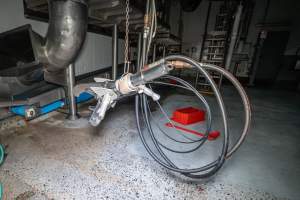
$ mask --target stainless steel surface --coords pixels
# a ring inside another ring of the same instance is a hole
[[[133,86],[137,86],[142,85],[146,83],[169,73],[173,68],[163,63],[158,65],[147,69],[139,72],[135,74],[130,77],[130,80]]]
[[[50,0],[49,3],[49,13],[50,15],[48,32],[44,42],[39,49],[39,58],[40,62],[46,64],[46,68],[48,72],[63,70],[69,65],[74,62],[79,53],[85,39],[87,29],[88,13],[88,9],[85,1],[73,0],[59,1],[61,0]]]
[[[28,96],[21,97],[17,97],[14,99],[0,99],[0,108],[3,107],[7,107],[25,105],[30,105],[37,104],[40,106],[44,106],[49,104],[55,101],[65,98],[65,93],[62,87],[54,88],[56,87],[49,88],[48,85],[40,85],[40,87],[35,89],[29,90],[23,94]],[[22,94],[19,96],[23,96]]]
[[[117,79],[117,75],[118,61],[118,25],[116,24],[115,23],[113,27],[112,44],[112,79],[115,80]]]
[[[73,91],[75,84],[75,73],[74,68],[75,68],[74,64],[70,64],[66,70],[67,89],[67,103],[68,101],[69,114],[67,118],[70,120],[75,120],[79,118],[79,116],[77,113],[77,106],[76,99],[74,95]]]
[[[27,104],[27,101],[21,100],[14,101],[10,100],[0,100],[0,108],[5,108],[15,106],[19,106]]]
[[[0,99],[2,98],[6,99],[23,92],[27,90],[29,90],[40,85],[40,83],[39,83],[32,85],[28,84],[24,84],[20,78],[18,77],[0,77]]]
[[[126,29],[126,0],[88,0],[88,17],[89,31],[111,36],[111,28],[114,24],[118,25],[119,32],[122,36]],[[131,32],[139,32],[143,30],[144,24],[144,18],[145,8],[146,0],[130,0],[130,7],[129,11],[130,15],[129,23]],[[170,35],[171,30],[166,16],[168,12],[165,12],[165,7],[168,3],[164,1],[156,1],[157,6],[158,18],[157,31],[158,37],[155,39],[159,39],[161,41],[158,43],[166,43],[171,44],[178,43],[178,40],[171,38],[160,38],[160,33],[164,35]],[[25,0],[25,13],[28,18],[36,19],[40,20],[41,19],[47,20],[46,16],[48,12],[48,5],[47,0]]]

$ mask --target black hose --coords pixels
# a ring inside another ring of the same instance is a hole
[[[190,153],[200,148],[207,140],[211,125],[211,112],[208,104],[203,96],[198,91],[185,81],[176,77],[168,76],[163,77],[171,80],[175,80],[181,84],[181,85],[165,83],[160,81],[152,81],[151,84],[168,85],[186,89],[192,91],[204,104],[207,111],[208,120],[207,129],[204,135],[204,137],[198,140],[186,142],[173,139],[175,138],[167,137],[178,143],[191,144],[199,142],[198,146],[188,151],[178,151],[170,148],[158,141],[153,132],[151,123],[149,117],[154,118],[151,112],[147,97],[144,95],[137,95],[135,105],[137,126],[141,140],[147,151],[153,158],[157,162],[164,167],[172,171],[181,173],[185,176],[192,178],[205,178],[213,175],[221,168],[225,161],[227,159],[238,149],[243,142],[249,130],[251,115],[250,103],[245,91],[236,78],[230,73],[222,68],[214,65],[199,63],[187,57],[175,55],[177,56],[169,56],[164,59],[167,61],[182,61],[188,63],[199,70],[209,82],[217,99],[218,104],[220,108],[224,126],[222,150],[218,158],[210,163],[203,166],[191,169],[183,169],[176,166],[168,156],[164,152],[162,148],[171,152],[178,153]],[[245,113],[245,124],[241,135],[237,142],[229,149],[229,138],[227,117],[224,103],[219,90],[218,90],[217,86],[206,70],[214,71],[218,72],[230,80],[241,96]],[[144,131],[149,133],[151,140],[154,145],[155,151],[152,150],[146,140]],[[146,127],[145,131],[141,130],[141,121],[142,119]],[[169,136],[160,129],[158,125],[156,124],[160,130],[164,135]],[[142,113],[142,118],[139,114]]]
[[[211,85],[214,92],[215,92],[219,106],[220,106],[224,125],[224,131],[223,144],[221,154],[219,158],[212,162],[204,166],[198,168],[190,169],[181,169],[176,166],[165,154],[162,150],[160,145],[157,140],[153,132],[149,119],[149,114],[147,104],[147,98],[144,96],[136,96],[136,114],[137,124],[140,136],[143,143],[146,149],[151,156],[161,165],[172,171],[179,172],[188,177],[195,178],[205,178],[211,176],[217,172],[222,166],[224,164],[228,148],[228,138],[229,140],[228,134],[227,117],[225,108],[224,103],[221,96],[219,91],[214,81],[213,80],[200,64],[187,57],[181,56],[170,56],[165,58],[166,61],[171,61],[178,60],[186,62],[192,65],[197,67],[201,73],[205,76]],[[144,114],[144,120],[146,123],[147,129],[150,135],[152,141],[158,153],[161,158],[160,158],[152,151],[147,142],[141,129],[140,122],[140,109]],[[201,141],[206,142],[207,136]]]
[[[193,141],[189,142],[182,142],[176,141],[176,142],[189,144],[198,142],[202,142],[199,145],[192,149],[185,151],[180,151],[169,148],[159,142],[158,143],[164,148],[172,152],[177,153],[190,153],[195,151],[201,147],[205,142],[206,141],[211,130],[211,125],[212,121],[211,116],[211,110],[207,102],[203,96],[194,88],[191,85],[185,81],[179,78],[167,75],[162,78],[168,78],[166,79],[174,80],[180,83],[185,86],[185,88],[193,92],[200,100],[204,105],[206,110],[207,115],[206,119],[207,118],[206,122],[207,122],[206,130],[203,137],[202,138],[197,140],[193,140],[189,138],[187,138]],[[148,107],[148,114],[149,112],[152,119],[153,117],[149,108],[149,105]],[[174,141],[175,141],[173,138],[171,139]],[[170,121],[170,119],[167,120]],[[162,131],[163,133],[165,132],[163,131]]]

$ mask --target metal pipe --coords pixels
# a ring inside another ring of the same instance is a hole
[[[207,37],[208,25],[210,17],[211,9],[212,5],[212,1],[209,1],[209,3],[207,11],[206,19],[205,23],[204,32],[202,39],[201,47],[200,52],[200,58],[199,58],[201,62],[202,58],[204,49],[205,41]]]
[[[166,56],[166,47],[167,46],[163,45],[163,58],[167,57]]]
[[[141,56],[142,46],[142,33],[138,33],[138,39],[137,54],[137,71],[139,71],[140,67]]]
[[[157,45],[155,42],[153,45],[153,53],[152,62],[155,62],[156,60],[156,49]]]
[[[74,62],[77,57],[84,42],[87,30],[88,14],[88,8],[86,0],[49,0],[49,25],[47,35],[44,41],[40,41],[38,52],[39,59],[41,63],[45,64],[47,71],[51,72],[55,71],[59,71],[67,68],[70,64]]]
[[[117,79],[117,75],[118,61],[118,25],[116,24],[115,23],[113,27],[112,42],[112,79],[115,80]]]
[[[255,46],[255,50],[254,55],[252,61],[251,73],[250,74],[249,81],[248,85],[250,86],[254,86],[255,81],[257,72],[259,67],[260,61],[260,56],[262,52],[262,48],[265,41],[265,37],[262,35],[266,34],[262,30],[259,34],[257,44]]]
[[[242,13],[243,8],[242,4],[240,4],[237,9],[233,26],[231,37],[231,39],[228,51],[225,65],[225,69],[229,71],[232,71],[232,69],[230,68],[233,55],[234,51],[238,36],[239,29]]]
[[[77,113],[77,106],[76,99],[74,95],[74,91],[75,81],[75,72],[74,68],[75,68],[74,64],[70,64],[66,70],[66,74],[67,90],[67,101],[69,110],[69,114],[67,118],[67,119],[71,120],[75,120],[79,118],[79,116]]]
[[[133,86],[137,86],[145,84],[150,81],[160,77],[169,73],[173,68],[172,66],[166,64],[164,59],[161,59],[154,63],[151,63],[151,64],[147,66],[147,68],[142,71],[138,72],[137,73],[130,76],[130,81],[132,85]]]
[[[147,57],[146,53],[147,49],[147,44],[148,46],[147,42],[149,34],[149,12],[150,4],[150,0],[147,0],[146,5],[145,15],[144,19],[143,42],[141,55],[141,59],[140,63],[139,70],[145,65],[147,64]]]
[[[265,30],[260,30],[258,36],[257,41],[255,45],[255,50],[252,59],[251,72],[248,85],[250,86],[254,86],[254,84],[259,66],[261,53],[262,53],[262,49],[266,38],[265,35],[266,34]],[[262,20],[262,24],[265,25],[267,17],[269,12],[270,4],[270,0],[267,0],[266,5],[264,11],[264,15]]]

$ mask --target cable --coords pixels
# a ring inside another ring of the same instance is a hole
[[[183,85],[184,86],[181,86],[177,84],[171,84],[159,82],[151,82],[151,83],[163,85],[170,85],[188,90],[194,93],[200,100],[204,105],[207,112],[207,129],[204,135],[204,137],[208,136],[209,133],[211,129],[211,122],[212,124],[211,115],[211,111],[207,101],[206,100],[200,93],[187,82],[179,78],[173,76],[167,75],[163,77],[161,77],[171,80],[173,80]],[[169,123],[171,123],[174,129],[174,124],[167,115],[165,111],[163,109],[159,102],[156,102],[158,105],[160,109],[167,119]],[[199,142],[203,140],[203,138],[198,140],[193,140],[189,138],[187,138],[193,141],[192,143],[197,142]],[[150,109],[149,110],[150,112]]]
[[[197,91],[188,83],[178,78],[170,76],[165,76],[165,78],[167,78],[171,80],[175,80],[184,85],[192,90],[201,101],[204,105],[206,110],[207,110],[207,128],[204,135],[205,136],[198,140],[192,140],[192,142],[188,142],[176,141],[176,142],[188,144],[193,144],[197,142],[200,142],[197,146],[192,149],[184,151],[180,151],[170,148],[158,141],[157,141],[160,146],[163,147],[163,148],[175,153],[190,153],[195,151],[201,147],[205,142],[206,141],[211,130],[211,111],[209,106],[207,102],[203,96]],[[156,102],[159,106],[164,115],[167,119],[173,126],[173,128],[175,128],[173,123],[166,114],[165,111],[163,111],[162,107],[159,102]],[[150,111],[148,101],[146,97],[147,109],[148,110],[144,112],[149,113],[150,113],[150,117],[154,119],[154,118]],[[169,135],[164,132],[164,131],[162,131],[164,135]],[[174,141],[175,141],[173,137],[172,139]],[[151,123],[149,123],[150,125],[151,127]],[[154,124],[157,125],[157,124],[158,123]]]
[[[141,140],[147,151],[151,155],[154,160],[164,167],[172,171],[181,173],[185,176],[192,178],[205,178],[214,175],[223,165],[226,159],[228,159],[242,144],[249,130],[250,125],[251,113],[249,100],[243,88],[238,81],[232,74],[217,66],[203,63],[199,63],[187,57],[178,55],[165,57],[165,62],[174,61],[181,61],[189,64],[193,67],[197,68],[206,79],[212,88],[217,100],[221,113],[224,128],[221,152],[219,156],[213,161],[203,166],[190,169],[186,168],[181,168],[175,165],[173,161],[168,157],[162,149],[175,153],[190,153],[199,149],[207,140],[211,125],[211,115],[209,106],[203,96],[199,94],[199,92],[188,83],[178,78],[170,76],[164,77],[181,83],[175,87],[183,88],[192,91],[205,105],[208,116],[208,124],[203,138],[194,141],[189,138],[189,142],[176,140],[163,131],[155,120],[151,112],[147,96],[143,95],[136,95],[136,100],[135,104],[137,127]],[[241,135],[237,142],[229,149],[229,138],[227,114],[223,100],[219,90],[213,79],[206,70],[217,71],[231,81],[234,86],[238,91],[242,99],[245,115],[245,124]],[[151,46],[152,40],[155,36],[157,27],[156,16],[155,0],[148,0],[146,12],[147,17],[151,16],[151,23],[149,29],[149,33],[143,42],[143,53],[140,61],[141,65],[139,67],[140,70],[147,62],[147,56]],[[154,125],[157,126],[161,133],[174,142],[182,144],[197,144],[196,148],[184,151],[175,150],[158,141],[153,131],[151,121],[154,121]],[[150,141],[153,143],[155,150],[151,149],[146,139],[145,135],[147,132],[150,137]],[[168,121],[171,121],[158,101],[157,104],[161,111]],[[174,86],[174,84],[163,83],[158,81],[152,81],[151,84],[170,85]],[[142,121],[146,129],[142,132]]]
[[[166,62],[177,60],[185,62],[195,67],[201,72],[211,85],[217,99],[217,101],[221,111],[222,119],[224,125],[224,129],[221,153],[217,159],[203,166],[197,168],[189,169],[184,168],[184,169],[178,167],[174,163],[165,153],[162,149],[175,153],[188,153],[196,150],[199,148],[195,148],[189,151],[179,151],[168,147],[157,139],[153,131],[151,121],[155,121],[149,106],[148,98],[144,95],[136,96],[136,117],[139,134],[143,144],[148,152],[159,164],[172,171],[181,173],[185,176],[192,178],[203,178],[211,176],[217,172],[221,168],[227,158],[228,159],[238,149],[243,142],[249,130],[250,125],[251,113],[249,100],[244,89],[235,77],[230,73],[222,68],[214,65],[199,63],[187,57],[176,55],[178,56],[169,56],[165,58]],[[220,93],[215,83],[206,70],[216,71],[220,73],[229,80],[230,80],[241,96],[244,108],[245,116],[245,124],[240,138],[229,149],[229,141],[228,124],[225,106]],[[179,78],[170,76],[165,76],[164,78],[175,80],[181,84],[181,85],[167,83],[159,81],[153,81],[149,84],[155,84],[173,86],[193,91],[196,95],[198,93],[195,88]],[[154,145],[154,147],[150,148],[149,141],[147,141],[145,135],[147,132],[150,136],[151,141]],[[204,144],[207,138],[207,134],[205,137],[199,140],[200,146]],[[141,130],[142,119],[146,127],[145,132]],[[211,121],[205,133],[210,132]],[[202,99],[197,95],[204,105],[206,101]],[[210,109],[208,105],[207,110],[210,116]],[[173,140],[174,142],[185,143],[182,141],[177,141]],[[168,133],[164,133],[159,127],[159,130],[165,135]],[[140,117],[140,113],[142,113],[142,118]],[[158,125],[157,121],[154,125]]]
[[[149,113],[148,113],[146,97],[144,96],[136,96],[136,115],[139,133],[141,137],[142,141],[148,152],[158,163],[170,170],[181,173],[186,176],[193,178],[203,178],[208,177],[216,173],[220,169],[224,162],[228,147],[228,138],[227,117],[225,108],[223,100],[217,87],[213,80],[200,64],[196,62],[189,58],[182,56],[169,56],[165,58],[167,62],[168,61],[180,60],[188,63],[192,65],[197,67],[203,75],[207,78],[213,89],[216,94],[217,100],[220,107],[223,121],[224,125],[224,133],[222,149],[220,157],[214,161],[204,166],[198,168],[190,169],[181,169],[174,164],[164,153],[161,148],[157,140],[154,135],[152,128],[149,121]],[[158,152],[158,155],[152,151],[147,142],[141,129],[140,122],[140,110],[144,111],[146,125],[152,141],[155,147]],[[206,139],[202,140],[206,142]]]

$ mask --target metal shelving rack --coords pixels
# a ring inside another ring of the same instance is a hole
[[[227,37],[227,32],[225,31],[213,31],[208,34],[204,44],[202,58],[199,60],[204,63],[212,64],[220,66],[224,66],[226,52],[225,52]],[[200,92],[210,93],[212,91],[211,90],[210,86],[207,81],[203,76],[198,73],[196,77],[196,86]],[[220,88],[221,85],[221,75],[217,73],[214,72],[210,72],[213,79],[214,79]]]
[[[215,25],[214,30],[206,34],[204,40],[204,44],[202,47],[202,52],[199,60],[204,63],[212,64],[224,67],[226,56],[226,51],[229,31],[230,25],[230,17],[231,13],[225,3],[224,5],[220,7],[219,13],[216,16],[216,21]],[[205,93],[212,93],[211,88],[206,79],[201,75],[198,72],[196,76],[195,86],[200,92]],[[222,76],[218,73],[214,72],[210,72],[212,77],[220,88],[222,83]]]

